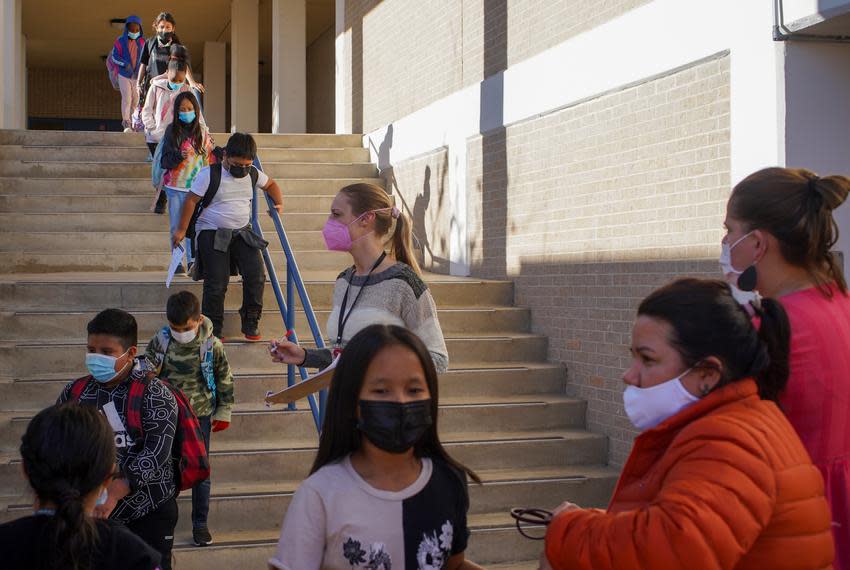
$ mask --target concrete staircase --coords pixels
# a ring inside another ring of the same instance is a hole
[[[201,296],[201,285],[180,277],[169,291],[163,285],[168,257],[168,218],[147,213],[151,198],[147,153],[139,134],[0,131],[0,521],[28,514],[32,499],[20,474],[17,450],[19,438],[34,412],[53,402],[66,381],[84,374],[85,324],[97,311],[110,306],[132,311],[140,323],[140,341],[146,342],[165,321],[164,308],[167,295],[184,287]],[[481,474],[485,485],[471,487],[470,524],[473,530],[468,556],[489,568],[534,568],[542,545],[519,536],[507,512],[513,506],[554,506],[567,499],[585,506],[605,506],[618,474],[606,466],[607,440],[585,430],[585,403],[565,397],[566,370],[546,361],[547,339],[531,332],[529,310],[513,306],[512,283],[427,275],[449,348],[452,369],[441,377],[441,435],[451,453]],[[282,386],[284,369],[270,362],[264,345],[228,341],[226,348],[236,375],[237,406],[231,429],[212,438],[213,481],[210,522],[216,545],[201,549],[190,546],[190,494],[181,495],[176,554],[178,569],[265,568],[289,500],[311,465],[318,438],[305,406],[293,412],[265,409],[260,402],[266,390]],[[327,319],[334,277],[349,261],[346,255],[324,251],[320,231],[333,196],[342,185],[359,180],[380,181],[358,136],[318,135],[256,136],[265,170],[282,184],[286,214],[284,220],[321,324]],[[268,338],[285,332],[269,286],[261,333]],[[239,282],[228,290],[225,335],[238,335]],[[269,222],[264,227],[272,242],[272,256],[281,275],[286,263]],[[307,337],[302,318],[296,329]],[[216,142],[223,145],[227,135],[216,135]]]

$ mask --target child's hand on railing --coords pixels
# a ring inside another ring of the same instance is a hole
[[[272,205],[273,209],[277,211],[278,215],[282,215],[283,213],[283,204],[276,204]],[[269,209],[269,213],[270,217],[272,215],[272,211],[270,210]]]
[[[273,340],[270,344],[269,351],[273,361],[277,363],[300,365],[304,363],[306,356],[306,351],[300,346],[285,339]]]

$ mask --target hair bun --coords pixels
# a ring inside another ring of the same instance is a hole
[[[825,207],[829,210],[834,210],[844,203],[850,191],[850,179],[845,176],[837,175],[822,177],[815,176],[809,178],[808,184],[811,190],[817,194],[822,200]]]

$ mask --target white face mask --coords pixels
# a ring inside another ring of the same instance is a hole
[[[688,369],[677,377],[657,385],[647,388],[640,388],[631,385],[627,386],[623,396],[625,410],[630,420],[635,427],[643,431],[654,427],[700,399],[686,390],[680,380],[692,369]]]
[[[172,338],[178,343],[183,344],[190,342],[196,338],[197,334],[197,328],[188,331],[182,332],[176,332],[173,328],[169,327]]]
[[[719,263],[724,277],[730,285],[731,291],[733,296],[739,304],[747,306],[751,303],[757,303],[759,300],[759,294],[754,291],[743,291],[737,286],[738,276],[744,272],[736,269],[732,266],[731,256],[732,250],[743,240],[753,232],[749,232],[730,245],[728,242],[723,241]]]

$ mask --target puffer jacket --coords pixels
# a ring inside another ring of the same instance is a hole
[[[802,570],[830,568],[834,556],[829,511],[825,498],[823,480],[787,419],[773,402],[760,400],[754,380],[742,380],[721,388],[637,438],[607,511],[581,509],[558,514],[547,528],[546,556],[555,570],[705,569]]]
[[[164,74],[153,79],[147,93],[142,113],[142,120],[144,124],[144,128],[146,142],[159,143],[163,136],[166,128],[174,121],[173,108],[176,97],[183,92],[193,92],[186,80],[179,90],[172,91],[169,87],[168,77]],[[198,119],[202,126],[207,127],[203,114],[199,112]]]

